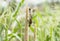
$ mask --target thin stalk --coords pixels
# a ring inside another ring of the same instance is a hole
[[[0,33],[0,41],[2,41],[2,35]]]
[[[20,29],[21,39],[20,41],[22,41],[22,28],[21,25],[17,19],[16,18],[16,22],[17,22],[19,27],[21,27]]]
[[[8,41],[8,28],[6,22],[6,18],[5,21],[5,29],[6,27],[5,32],[5,41]]]
[[[22,0],[19,4],[15,10],[14,15],[13,13],[13,17],[17,17],[16,16],[21,6],[23,5],[24,1],[25,0]]]
[[[21,41],[22,41],[22,28],[20,29],[21,33]]]
[[[28,23],[29,25],[28,18],[28,6],[26,9],[26,20],[25,31],[24,41],[28,41],[29,40],[28,35],[28,26],[29,28]]]
[[[36,25],[35,23],[34,32],[34,41],[36,41],[37,30]]]

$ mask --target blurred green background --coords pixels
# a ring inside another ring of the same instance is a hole
[[[35,29],[34,30],[35,26],[34,26],[36,23],[36,31],[37,29],[36,36],[36,41],[60,41],[60,0],[41,0],[43,1],[39,0],[0,0],[0,41],[24,41],[24,33],[26,21],[25,23],[26,19],[25,20],[26,15],[25,17],[26,13],[26,5],[33,10],[35,11],[32,11],[32,23],[30,27],[29,28],[29,32],[28,30],[29,36],[29,41],[34,41],[34,35],[35,31],[34,33]]]

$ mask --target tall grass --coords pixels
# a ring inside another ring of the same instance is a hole
[[[56,7],[56,10],[51,10],[53,9],[49,7],[51,6],[45,4],[44,7],[43,12],[40,11],[36,9],[37,10],[33,13],[32,14],[32,24],[29,28],[29,32],[28,30],[29,36],[29,41],[60,41],[60,32],[59,34],[60,30],[60,13],[59,15],[60,11],[59,9],[60,9],[59,5],[54,6]],[[25,31],[24,32],[25,28],[26,22],[25,24],[26,19],[25,18],[21,18],[21,20],[17,20],[17,16],[20,14],[23,14],[19,11],[21,11],[20,8],[23,4],[24,6],[23,2],[24,4],[24,0],[22,0],[17,6],[16,4],[16,8],[12,11],[13,8],[10,6],[9,6],[3,9],[5,10],[1,13],[3,14],[0,14],[0,41],[24,41],[24,35],[25,35],[24,33]],[[23,12],[23,11],[22,10],[22,12]],[[23,17],[23,16],[22,15],[22,17]],[[14,24],[13,25],[13,23],[14,23]]]

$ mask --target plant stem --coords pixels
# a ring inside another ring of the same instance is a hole
[[[37,30],[36,25],[35,23],[34,32],[34,41],[36,41],[36,36]]]
[[[22,0],[17,7],[14,13],[13,17],[17,17],[16,16],[20,8],[24,2],[24,0]]]
[[[6,17],[5,20],[5,29],[6,27],[5,32],[5,41],[8,41],[8,28],[6,22]]]
[[[26,9],[26,23],[25,30],[25,34],[24,41],[28,41],[29,40],[28,35],[28,26],[29,28],[28,23],[29,25],[28,18],[28,6]]]

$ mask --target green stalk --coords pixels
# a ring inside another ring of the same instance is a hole
[[[8,29],[6,29],[5,32],[5,39],[6,37],[5,41],[8,41]]]
[[[0,33],[0,41],[2,41],[2,35]]]
[[[20,8],[24,2],[24,0],[22,0],[17,7],[14,13],[13,17],[15,17],[17,14]]]
[[[5,41],[8,41],[8,27],[6,23],[6,18],[5,20]]]

